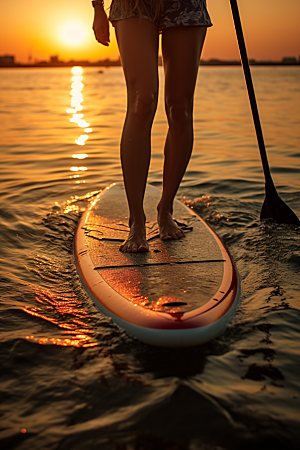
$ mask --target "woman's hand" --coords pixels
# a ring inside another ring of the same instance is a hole
[[[105,46],[108,46],[110,41],[109,30],[109,22],[106,14],[102,5],[95,5],[94,10],[94,14],[93,29],[95,37],[97,41]]]

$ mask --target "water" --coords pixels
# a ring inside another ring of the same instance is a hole
[[[57,449],[66,450],[188,450],[297,448],[300,436],[299,270],[300,266],[299,231],[298,227],[259,222],[259,213],[264,195],[263,176],[241,67],[201,67],[196,93],[194,153],[178,195],[207,221],[226,243],[237,265],[242,281],[242,297],[235,318],[223,336],[205,345],[190,349],[173,350],[150,347],[130,337],[97,311],[83,289],[76,273],[72,251],[75,229],[82,212],[97,193],[113,182],[121,181],[118,145],[124,116],[126,95],[121,68],[85,68],[82,75],[72,74],[69,68],[1,70],[1,234],[1,343],[1,448],[24,450]],[[253,76],[273,178],[281,197],[300,218],[300,135],[299,131],[300,103],[299,69],[291,67],[262,68],[254,67]],[[160,187],[162,178],[162,147],[166,129],[161,88],[159,107],[153,131],[153,151],[149,182]]]

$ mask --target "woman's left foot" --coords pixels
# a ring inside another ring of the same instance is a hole
[[[172,217],[172,214],[169,212],[163,211],[161,207],[158,204],[158,211],[157,220],[160,232],[160,238],[163,240],[177,240],[182,238],[185,237],[185,233],[183,231],[176,223]]]

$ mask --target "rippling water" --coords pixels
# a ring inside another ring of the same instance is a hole
[[[126,96],[121,68],[85,68],[82,74],[68,68],[1,70],[1,221],[0,229],[1,263],[1,386],[1,447],[7,449],[187,450],[242,449],[296,449],[300,438],[300,376],[299,324],[300,256],[298,227],[259,222],[259,213],[264,195],[263,176],[241,67],[202,67],[197,86],[195,106],[195,140],[194,153],[178,195],[213,227],[229,248],[239,270],[242,282],[242,298],[235,318],[223,336],[203,346],[185,350],[163,349],[147,346],[130,337],[97,311],[83,290],[75,270],[72,252],[75,229],[82,212],[97,193],[113,182],[121,181],[118,145],[125,112]],[[260,68],[254,67],[253,76],[273,178],[281,197],[300,218],[300,100],[299,69],[295,67]],[[160,187],[162,176],[162,148],[166,130],[161,88],[159,106],[153,130],[153,151],[149,182]]]

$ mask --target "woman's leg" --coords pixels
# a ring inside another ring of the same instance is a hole
[[[189,161],[193,145],[193,103],[194,93],[201,53],[206,33],[206,27],[173,27],[162,30],[162,48],[165,77],[165,104],[169,127],[164,150],[163,193],[158,208],[158,222],[160,229],[160,237],[164,240],[180,239],[184,234],[172,219],[173,201]]]
[[[159,35],[157,26],[146,20],[133,18],[119,21],[115,23],[116,34],[122,62],[127,88],[127,112],[121,140],[121,159],[123,175],[129,208],[129,218],[130,232],[126,241],[121,245],[120,250],[127,252],[139,252],[148,251],[149,247],[146,240],[145,223],[145,217],[143,203],[151,152],[151,129],[157,105],[158,91],[158,47]]]

